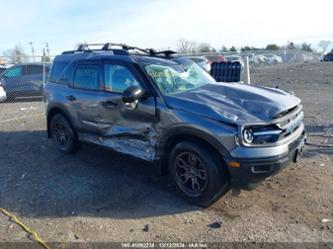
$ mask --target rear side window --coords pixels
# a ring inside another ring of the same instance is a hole
[[[99,68],[98,66],[86,65],[81,65],[76,68],[76,70],[74,76],[74,87],[77,88],[91,90],[100,90],[99,83]]]
[[[67,68],[68,64],[68,62],[54,62],[52,66],[50,75],[49,76],[49,81],[55,82],[58,83],[67,84],[70,78],[69,74],[69,70],[64,70]]]

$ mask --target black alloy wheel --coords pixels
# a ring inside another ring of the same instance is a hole
[[[176,175],[177,179],[176,181],[179,187],[184,192],[189,196],[196,197],[201,195],[207,186],[208,180],[208,173],[205,165],[199,157],[195,153],[191,152],[183,152],[177,156],[176,161]]]
[[[50,125],[50,130],[52,138],[55,144],[60,151],[64,153],[72,153],[76,152],[79,146],[78,138],[76,133],[75,131],[68,120],[64,115],[60,114],[57,114],[52,117]]]

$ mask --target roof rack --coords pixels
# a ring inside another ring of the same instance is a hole
[[[155,56],[154,55],[156,56],[163,55],[166,57],[170,57],[175,54],[176,54],[178,53],[172,50],[167,50],[157,51],[153,50],[151,54],[151,55]]]
[[[129,53],[127,52],[131,50],[135,51],[135,50],[145,54],[147,54],[151,56],[164,57],[170,58],[173,54],[176,54],[176,52],[171,50],[156,51],[156,50],[151,48],[147,49],[143,49],[138,47],[132,46],[126,45],[128,44],[118,43],[113,43],[109,42],[107,43],[91,43],[93,44],[84,43],[79,45],[77,50],[63,52],[63,54],[68,54],[78,52],[82,52],[103,51],[118,51],[119,53],[119,48],[118,50],[113,48],[114,47],[120,47],[122,51],[123,50],[121,54],[124,54],[126,51],[128,55]],[[102,48],[98,49],[92,49],[89,47],[97,47],[95,46],[99,46]]]

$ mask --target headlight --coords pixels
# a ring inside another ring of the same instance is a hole
[[[253,127],[244,128],[242,135],[243,141],[247,144],[262,144],[273,143],[279,140],[279,138],[283,130],[275,128],[276,129],[272,129],[272,127],[258,127],[255,126]]]
[[[253,133],[251,129],[246,128],[246,129],[243,130],[243,138],[245,142],[249,144],[252,143],[253,139]]]

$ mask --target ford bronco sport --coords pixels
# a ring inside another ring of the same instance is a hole
[[[78,50],[65,52],[55,58],[51,70],[48,81],[44,87],[44,97],[46,108],[48,137],[52,139],[59,150],[65,153],[74,153],[79,147],[79,141],[96,144],[138,158],[151,162],[163,173],[169,173],[174,181],[179,191],[186,199],[195,204],[207,206],[231,188],[251,188],[261,181],[272,176],[291,162],[295,162],[304,145],[305,134],[301,101],[291,93],[277,89],[234,83],[215,82],[211,76],[190,60],[179,60],[172,51],[157,52],[152,49],[142,49],[121,44],[106,43],[101,49],[93,49],[86,44],[80,46]]]

